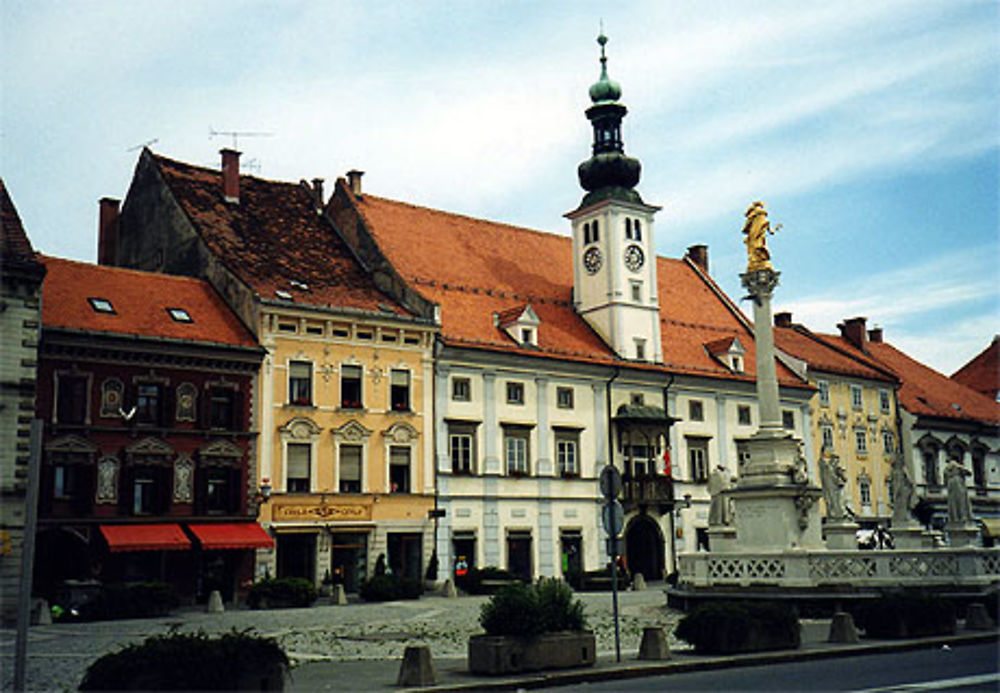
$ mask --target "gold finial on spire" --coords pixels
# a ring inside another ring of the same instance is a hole
[[[763,202],[755,200],[745,213],[746,219],[742,232],[746,237],[744,241],[747,247],[748,260],[747,271],[752,272],[765,269],[773,270],[773,266],[770,260],[770,255],[766,243],[766,237],[768,233],[773,234]],[[780,228],[779,224],[776,228]]]

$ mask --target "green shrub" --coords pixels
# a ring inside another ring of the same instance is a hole
[[[157,635],[99,658],[89,666],[78,689],[86,691],[164,690],[281,690],[289,665],[288,657],[274,639],[234,631],[212,639],[204,633]]]
[[[901,638],[930,635],[951,634],[956,631],[956,610],[954,604],[942,598],[920,593],[899,593],[888,595],[884,595],[874,602],[865,605],[858,610],[857,624],[869,638]]]
[[[153,582],[141,583],[112,583],[102,586],[96,597],[79,608],[79,619],[88,621],[151,617],[165,615],[178,606],[179,600],[174,588],[170,584]]]
[[[698,653],[718,654],[798,648],[800,643],[800,629],[797,616],[793,608],[785,604],[772,602],[715,602],[700,605],[682,619],[675,631],[676,636],[694,646]]]
[[[525,585],[519,582],[501,588],[481,607],[480,623],[488,635],[499,635],[529,637],[545,632],[569,630],[584,630],[586,623],[582,603],[574,599],[572,588],[555,578],[543,579],[535,585]]]
[[[487,594],[494,594],[505,585],[520,581],[518,577],[503,569],[491,566],[480,569],[470,568],[465,575],[456,577],[456,587],[470,594],[478,595]]]
[[[253,609],[264,608],[305,607],[314,603],[317,597],[317,590],[311,582],[303,578],[266,578],[255,583],[251,586],[247,596],[247,604]]]
[[[371,578],[362,582],[359,589],[359,594],[364,601],[374,602],[392,601],[404,599],[418,599],[423,591],[423,586],[419,581],[392,574],[377,574]]]

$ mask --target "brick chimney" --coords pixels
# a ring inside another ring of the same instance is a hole
[[[119,232],[120,200],[104,197],[99,200],[99,227],[98,250],[98,264],[112,266],[117,264]]]
[[[348,183],[352,194],[358,197],[362,196],[362,187],[361,180],[364,172],[356,169],[351,169],[347,174]]]
[[[312,180],[314,196],[314,204],[317,210],[322,210],[325,202],[324,197],[324,178],[313,178]]]
[[[841,336],[853,345],[863,351],[867,351],[867,347],[868,335],[866,329],[866,317],[855,317],[846,320],[838,326],[841,332]]]
[[[223,190],[225,203],[239,204],[240,192],[240,181],[239,158],[241,153],[235,150],[226,148],[219,151],[222,157]]]
[[[792,313],[787,311],[783,312],[774,313],[774,326],[778,327],[791,328],[792,326]]]
[[[874,343],[883,343],[883,328],[879,327],[875,327],[868,331],[868,338],[869,342]]]
[[[703,244],[698,244],[687,247],[687,256],[706,273],[709,273],[708,246]]]

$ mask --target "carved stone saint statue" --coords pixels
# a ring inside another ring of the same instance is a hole
[[[894,527],[905,525],[912,521],[912,511],[917,504],[916,492],[908,469],[902,455],[896,454],[893,458],[890,478],[892,487],[892,523]]]
[[[944,475],[946,485],[948,508],[948,522],[954,524],[964,524],[972,521],[971,507],[965,478],[969,473],[962,464],[953,459],[945,465]]]
[[[826,510],[826,517],[831,520],[843,520],[846,515],[841,495],[842,488],[846,483],[846,476],[844,470],[839,463],[838,455],[826,454],[820,461],[820,470],[821,484]]]
[[[708,522],[709,526],[720,526],[729,525],[731,521],[729,509],[729,497],[724,492],[730,488],[730,479],[724,467],[718,465],[709,475],[707,487],[710,495],[710,505]]]
[[[766,237],[768,233],[774,234],[767,217],[767,213],[762,202],[755,200],[745,213],[746,221],[742,231],[746,237],[744,241],[747,247],[748,259],[747,271],[751,272],[764,269],[773,269],[768,249],[766,245]]]

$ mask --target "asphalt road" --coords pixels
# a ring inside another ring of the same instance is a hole
[[[594,693],[605,691],[716,691],[851,691],[868,693],[940,690],[1000,692],[1000,669],[997,642],[981,644],[776,664],[761,666],[674,674],[637,679],[577,684],[567,688],[550,689]]]

